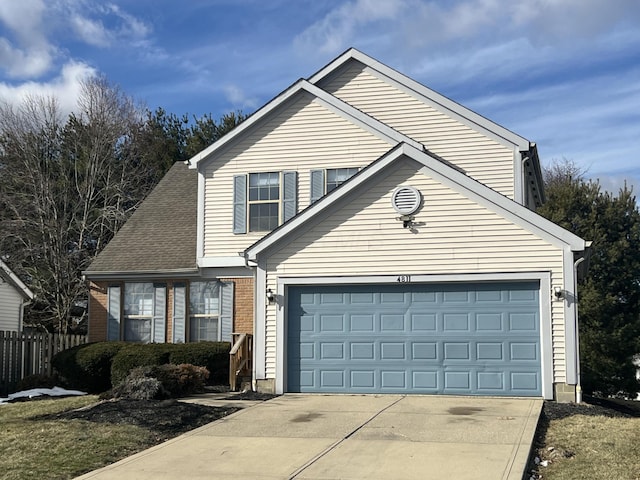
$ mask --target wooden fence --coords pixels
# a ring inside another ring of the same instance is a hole
[[[52,369],[51,360],[56,353],[81,344],[87,343],[87,337],[82,335],[69,335],[42,333],[24,333],[5,331],[0,331],[0,396],[4,396],[14,391],[19,381],[30,375],[52,375]]]

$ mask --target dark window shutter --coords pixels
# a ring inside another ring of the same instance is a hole
[[[287,221],[297,214],[297,171],[285,171],[283,174],[283,222]]]
[[[325,193],[325,170],[311,170],[310,187],[310,203],[313,203],[320,199]]]
[[[121,286],[108,286],[108,314],[107,337],[108,341],[120,341],[121,304]]]
[[[247,230],[246,222],[247,222],[247,175],[238,175],[234,177],[233,208],[233,234],[245,234]]]
[[[186,340],[185,336],[186,328],[186,284],[178,283],[173,286],[174,291],[173,322],[173,343],[184,343]]]
[[[154,304],[152,341],[155,343],[165,343],[166,339],[165,335],[166,329],[166,285],[162,284],[154,284]]]
[[[230,282],[222,282],[220,292],[220,315],[221,341],[231,341],[233,326],[233,314],[234,310],[233,306],[234,296],[234,283]]]

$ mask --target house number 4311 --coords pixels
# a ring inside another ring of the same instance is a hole
[[[409,275],[401,275],[397,277],[397,282],[400,283],[410,283],[411,281],[411,276]]]

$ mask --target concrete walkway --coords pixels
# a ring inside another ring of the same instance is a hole
[[[387,395],[383,396],[311,395],[288,394],[247,408],[220,420],[79,478],[96,480],[195,479],[368,479],[449,479],[454,480],[479,479],[522,480],[542,404],[541,399]]]

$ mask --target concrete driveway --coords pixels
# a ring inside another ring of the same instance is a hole
[[[524,399],[438,396],[308,395],[288,394],[246,409],[104,468],[78,478],[95,480],[196,479],[422,479],[485,479],[522,480],[542,404],[542,399]]]

